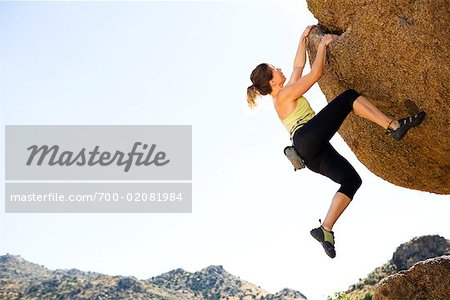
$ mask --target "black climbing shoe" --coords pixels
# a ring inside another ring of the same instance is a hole
[[[410,128],[420,125],[423,120],[425,116],[425,112],[423,111],[413,116],[398,120],[399,124],[399,127],[395,130],[390,129],[390,125],[393,121],[389,124],[387,129],[386,134],[391,134],[391,135],[394,139],[398,141],[402,139],[406,134]]]
[[[326,254],[331,258],[334,258],[336,255],[335,247],[334,246],[335,242],[334,237],[334,232],[332,231],[328,231],[321,226],[320,227],[312,229],[310,232],[313,237],[322,244]]]

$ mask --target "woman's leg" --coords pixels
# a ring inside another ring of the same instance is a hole
[[[328,231],[332,231],[332,229],[335,223],[340,216],[350,203],[351,199],[347,196],[341,192],[337,192],[334,196],[326,216],[322,224],[323,228],[327,230]]]
[[[410,128],[420,125],[424,118],[426,114],[422,111],[415,115],[410,116],[399,120],[393,120],[387,116],[367,99],[363,96],[359,96],[353,103],[353,109],[357,115],[372,121],[387,130],[387,132],[391,134],[394,139],[398,141],[402,139],[406,134]]]
[[[369,120],[379,125],[385,129],[387,129],[390,123],[390,128],[396,130],[399,126],[398,121],[392,119],[387,116],[379,109],[366,98],[363,96],[359,96],[353,103],[353,109],[356,114],[361,117]]]
[[[334,244],[334,233],[331,231],[335,223],[347,207],[353,198],[356,192],[362,184],[361,178],[351,164],[343,157],[328,143],[324,150],[314,159],[308,168],[327,177],[336,182],[341,184],[341,186],[333,198],[325,219],[319,228],[315,228],[311,231],[311,235],[322,244],[327,255],[334,259],[336,254]]]
[[[335,223],[342,213],[346,208],[353,198],[356,192],[362,184],[362,181],[359,175],[351,164],[342,156],[329,144],[325,151],[320,156],[322,157],[319,169],[319,173],[342,185],[341,186],[333,198],[327,214],[322,225],[326,230],[331,231]]]
[[[308,168],[313,171],[327,177],[333,181],[341,185],[339,189],[333,198],[327,214],[322,224],[325,229],[331,231],[336,221],[351,201],[362,183],[361,177],[350,163],[334,149],[330,143],[326,143],[328,144],[320,154],[309,162]]]

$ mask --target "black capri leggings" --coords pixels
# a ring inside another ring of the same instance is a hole
[[[360,94],[354,90],[350,89],[339,95],[309,121],[295,132],[293,139],[294,146],[297,151],[305,162],[305,164],[310,170],[323,175],[342,185],[338,191],[353,199],[354,195],[362,183],[361,178],[351,164],[334,149],[329,142],[332,137],[337,131],[347,116],[353,109],[353,103]]]

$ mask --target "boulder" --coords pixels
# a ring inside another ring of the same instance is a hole
[[[428,260],[416,263],[413,267],[408,270],[399,272],[384,279],[376,285],[372,299],[377,300],[407,299],[412,300],[432,299],[435,300],[448,300],[450,297],[450,256],[441,256],[441,257],[429,259]]]
[[[440,194],[450,194],[450,126],[449,121],[450,107],[448,99],[450,98],[450,37],[448,30],[450,23],[450,0],[376,0],[372,1],[352,0],[307,0],[308,8],[319,21],[320,26],[313,29],[310,34],[307,45],[310,63],[314,60],[318,43],[324,33],[336,33],[340,37],[330,44],[327,51],[327,64],[324,74],[318,83],[328,102],[347,88],[353,88],[366,97],[389,116],[398,119],[423,110],[428,114],[420,127],[411,129],[401,141],[396,141],[390,136],[384,134],[383,128],[352,113],[344,123],[339,132],[359,160],[371,171],[378,176],[398,186]]]
[[[410,241],[400,245],[394,253],[390,263],[395,266],[396,270],[400,271],[408,269],[416,263],[427,259],[436,257],[444,255],[450,255],[450,241],[438,235],[425,235],[427,236],[415,237]]]

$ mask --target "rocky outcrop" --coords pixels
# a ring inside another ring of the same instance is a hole
[[[0,256],[0,299],[68,299],[72,300],[81,299],[88,299],[103,300],[107,299],[158,300],[194,300],[217,299],[240,300],[306,300],[305,296],[297,291],[285,288],[274,295],[259,287],[229,273],[221,266],[210,266],[196,272],[192,273],[179,268],[145,280],[140,280],[131,276],[110,276],[98,273],[80,271],[76,269],[64,270],[60,269],[53,271],[49,270],[43,266],[28,262],[18,255],[8,255]]]
[[[420,300],[424,299],[443,300],[448,300],[450,297],[450,256],[441,256],[441,257],[429,259],[425,261],[417,263],[407,271],[402,271],[396,274],[390,276],[381,281],[375,288],[373,296],[373,300],[386,300],[399,299]]]
[[[336,293],[334,299],[372,299],[375,287],[386,278],[409,268],[418,262],[431,258],[440,257],[446,255],[450,255],[450,241],[438,235],[428,235],[424,236],[416,237],[409,241],[400,245],[393,254],[392,259],[383,265],[378,267],[365,278],[359,280],[359,282],[349,287],[348,291]],[[428,281],[434,275],[430,271],[430,275],[423,280]],[[392,299],[410,299],[401,297],[397,298],[389,298]],[[422,299],[434,299],[432,298],[419,298]],[[433,268],[431,264],[429,268]],[[418,286],[422,284],[418,282]]]
[[[290,298],[297,299],[305,300],[308,298],[298,291],[292,289],[286,288],[278,292],[271,298],[270,298],[266,300],[277,299],[292,299]]]
[[[307,0],[309,9],[322,25],[313,29],[309,35],[308,50],[311,64],[315,57],[317,44],[324,33],[334,33],[340,35],[338,39],[330,44],[327,51],[328,61],[324,75],[319,81],[319,85],[329,102],[346,88],[353,88],[365,96],[384,112],[392,117],[399,118],[423,110],[428,114],[420,127],[412,129],[402,141],[398,142],[383,133],[383,129],[376,125],[353,114],[345,121],[339,132],[351,149],[362,163],[375,174],[394,184],[408,188],[442,194],[450,194],[450,124],[449,119],[450,107],[449,103],[450,93],[450,37],[447,33],[450,26],[449,0],[378,0],[372,1],[350,0]]]
[[[450,242],[443,237],[436,235],[428,235],[414,238],[410,241],[399,246],[394,253],[390,263],[394,265],[397,271],[400,271],[408,269],[418,262],[431,258],[438,257],[444,255],[450,255]]]

